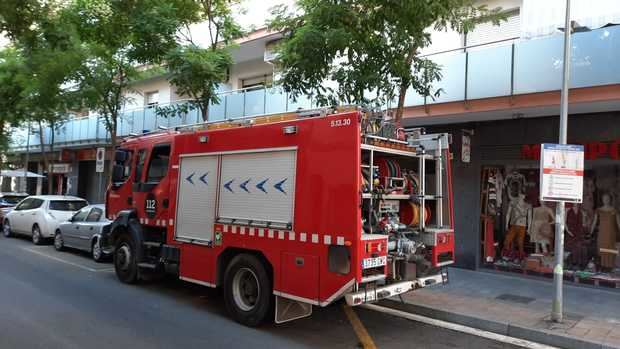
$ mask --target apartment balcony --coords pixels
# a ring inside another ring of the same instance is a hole
[[[442,67],[442,80],[436,83],[434,87],[443,89],[443,93],[437,98],[424,97],[410,90],[404,105],[409,108],[429,107],[435,105],[482,100],[498,97],[526,96],[560,89],[562,80],[563,52],[563,35],[554,35],[547,37],[524,41],[515,40],[430,55],[431,59]],[[570,86],[577,89],[620,84],[620,65],[616,62],[620,54],[620,25],[573,35]],[[220,93],[220,102],[209,107],[209,121],[244,118],[256,115],[278,113],[314,107],[312,99],[303,97],[296,100],[277,87],[261,89],[246,89]],[[119,123],[117,133],[121,136],[163,128],[203,122],[200,111],[194,110],[168,118],[157,115],[155,108],[143,108],[124,112]],[[96,115],[69,120],[55,130],[54,146],[58,148],[86,145],[103,144],[110,140],[100,117]],[[31,135],[28,142],[27,131],[22,128],[14,131],[11,147],[14,152],[24,151],[27,144],[34,149],[39,147],[39,135]],[[51,132],[47,128],[45,138],[46,142],[50,141]],[[188,103],[182,100],[174,104]]]

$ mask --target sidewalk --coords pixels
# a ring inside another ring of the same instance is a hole
[[[549,281],[494,273],[450,268],[450,284],[439,285],[409,293],[403,297],[405,304],[396,299],[385,301],[383,305],[408,311],[422,315],[535,342],[565,348],[620,348],[620,291],[581,287],[564,284],[564,324],[555,324],[549,321],[553,294],[553,284]]]

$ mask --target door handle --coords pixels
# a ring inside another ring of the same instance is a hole
[[[31,213],[32,216],[36,215],[36,213]]]
[[[79,230],[81,228],[78,226],[76,226],[76,229]]]
[[[92,225],[89,229],[89,230],[93,230],[93,229]]]

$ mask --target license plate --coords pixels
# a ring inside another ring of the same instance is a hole
[[[363,269],[373,268],[376,267],[385,266],[387,257],[385,256],[380,256],[382,257],[368,258],[363,259],[362,264]]]

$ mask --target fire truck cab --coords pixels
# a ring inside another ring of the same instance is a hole
[[[368,116],[362,111],[353,109],[345,112],[322,110],[182,127],[126,138],[116,150],[111,184],[106,195],[106,211],[113,224],[101,243],[113,251],[116,275],[123,283],[134,283],[151,275],[165,272],[177,274],[182,280],[210,287],[222,287],[227,308],[235,320],[254,327],[274,315],[278,324],[310,315],[314,306],[325,306],[344,296],[348,305],[357,305],[394,296],[447,280],[443,267],[454,262],[454,240],[448,134],[425,135],[421,130],[401,134],[400,140],[368,134]]]

